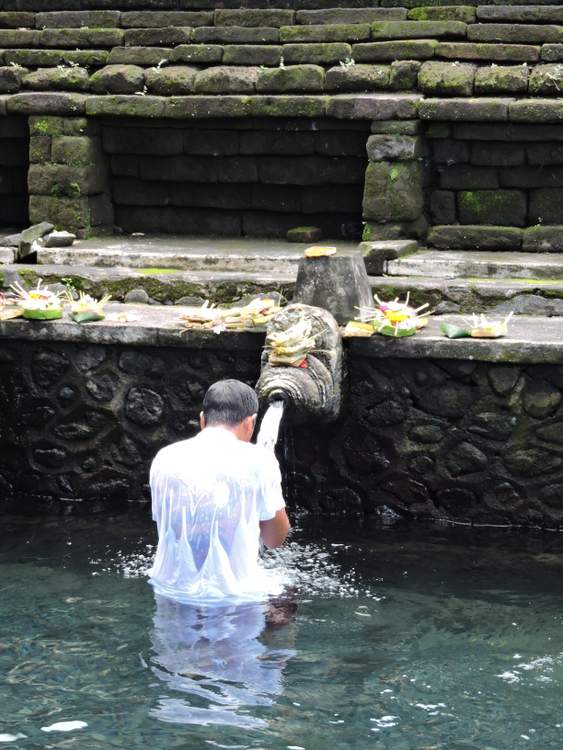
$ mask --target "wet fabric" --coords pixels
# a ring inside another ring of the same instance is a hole
[[[157,524],[159,539],[156,557],[149,574],[156,592],[180,602],[220,600],[225,599],[258,601],[281,591],[282,583],[273,571],[265,571],[259,563],[259,522],[271,519],[284,507],[279,466],[272,450],[238,440],[232,432],[220,427],[208,427],[192,439],[173,444],[161,450],[152,464],[150,476],[153,518]]]

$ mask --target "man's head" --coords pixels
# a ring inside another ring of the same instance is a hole
[[[254,390],[243,382],[233,379],[226,379],[214,383],[205,394],[202,411],[200,415],[200,424],[202,429],[207,427],[220,426],[227,428],[235,434],[237,438],[249,442],[254,430],[258,408],[258,399]]]

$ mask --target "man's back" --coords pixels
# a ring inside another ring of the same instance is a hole
[[[228,430],[221,427],[208,427],[192,439],[176,443],[161,450],[153,462],[150,479],[152,495],[153,517],[158,526],[159,542],[156,558],[150,576],[157,592],[179,601],[210,600],[228,597],[247,599],[256,599],[278,591],[279,585],[258,566],[259,522],[271,519],[284,506],[279,468],[275,457],[271,452],[238,439]]]

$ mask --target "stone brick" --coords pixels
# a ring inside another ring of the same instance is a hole
[[[26,12],[4,11],[6,12],[0,12],[0,28],[20,29],[27,28],[31,29],[35,27],[35,13]]]
[[[387,20],[405,20],[407,13],[406,9],[400,8],[392,9],[382,8],[341,8],[331,8],[312,10],[299,10],[296,14],[296,22],[299,24],[315,25],[322,24],[359,24]]]
[[[544,44],[541,49],[541,59],[546,62],[556,62],[563,61],[563,44]]]
[[[298,133],[274,131],[242,131],[240,135],[240,154],[265,155],[311,155],[315,153],[315,133]]]
[[[119,178],[113,181],[112,188],[112,196],[114,201],[119,204],[124,205],[163,206],[168,205],[170,201],[169,193],[172,192],[166,183],[158,182],[151,182]]]
[[[332,96],[328,101],[327,112],[328,116],[340,119],[365,119],[378,120],[401,119],[412,119],[416,116],[419,97],[411,94],[383,94],[375,94],[352,95],[342,94]]]
[[[336,159],[326,158],[319,156],[304,156],[294,158],[288,157],[283,159],[263,157],[259,161],[259,180],[267,184],[320,185],[362,183],[365,169],[365,160],[353,157]]]
[[[563,90],[563,64],[550,64],[548,65],[537,65],[531,70],[529,78],[529,93],[532,95],[559,95]]]
[[[49,220],[58,228],[76,232],[81,234],[85,231],[89,231],[91,224],[90,200],[85,197],[78,198],[58,197],[43,195],[30,195],[29,202],[29,220],[33,223],[38,223],[45,220]]]
[[[291,44],[284,45],[283,52],[283,57],[286,64],[297,63],[328,64],[332,64],[351,59],[352,55],[352,48],[349,44],[341,42],[335,42],[331,43]]]
[[[475,74],[475,66],[467,63],[447,63],[435,61],[430,61],[422,64],[418,77],[418,87],[426,94],[436,96],[471,96],[473,89],[473,82]]]
[[[121,13],[121,26],[124,28],[162,28],[171,26],[184,27],[208,26],[213,24],[213,12],[203,11],[163,11],[127,11]]]
[[[31,116],[29,119],[29,128],[31,136],[40,135],[45,135],[50,137],[63,134],[64,120],[60,117],[47,117]]]
[[[509,100],[497,99],[457,99],[453,98],[448,100],[438,99],[430,99],[419,102],[419,115],[423,120],[466,121],[500,121],[508,119],[508,108]]]
[[[96,11],[68,11],[40,12],[35,15],[35,24],[38,29],[49,28],[67,29],[89,27],[94,29],[111,28],[116,28],[120,26],[120,12],[113,10],[100,10]]]
[[[563,121],[563,102],[556,100],[531,99],[525,100],[521,100],[512,102],[509,107],[509,120],[516,122],[531,122],[535,123],[550,122],[559,122]]]
[[[180,182],[216,182],[218,164],[219,160],[206,157],[189,156],[159,157],[144,157],[140,162],[139,176],[144,180]]]
[[[97,93],[132,94],[142,91],[145,81],[145,73],[142,67],[131,65],[121,65],[118,64],[106,66],[92,75],[91,80],[92,89]]]
[[[388,135],[381,134],[379,135],[373,135],[368,138],[366,147],[368,158],[371,162],[388,161],[407,161],[418,159],[421,154],[421,143],[420,139],[415,137]]]
[[[428,224],[424,216],[420,216],[415,220],[410,222],[392,223],[382,223],[364,222],[364,228],[361,239],[367,242],[371,241],[394,240],[408,238],[425,238],[428,228]]]
[[[469,144],[463,141],[451,139],[437,139],[432,144],[432,159],[434,163],[441,164],[457,164],[469,162],[470,151]]]
[[[563,187],[563,168],[555,166],[549,165],[543,166],[537,166],[525,165],[514,168],[504,168],[499,171],[499,178],[501,187],[518,188],[528,189],[533,188]]]
[[[194,29],[193,38],[193,43],[218,43],[275,44],[279,43],[280,39],[279,29],[275,28],[243,27],[236,27],[199,27]]]
[[[181,44],[185,44],[190,42],[192,35],[192,29],[188,27],[182,27],[170,26],[172,27],[140,29],[129,29],[125,31],[124,38],[125,46],[172,47]]]
[[[245,133],[241,133],[231,130],[196,130],[183,131],[183,150],[185,154],[223,156],[234,155],[239,153],[239,138],[242,139]],[[261,133],[253,132],[249,135],[258,137]]]
[[[495,169],[488,167],[479,167],[471,165],[461,164],[454,164],[439,171],[439,177],[440,187],[444,189],[463,190],[483,189],[484,188],[490,189],[499,187],[498,174]]]
[[[432,192],[430,200],[430,211],[432,222],[439,225],[446,224],[454,224],[457,218],[455,193],[451,191],[437,190]]]
[[[99,116],[103,115],[114,116],[139,117],[152,118],[164,116],[164,99],[160,97],[148,96],[115,95],[111,96],[102,95],[100,96],[89,96],[85,103],[86,114],[90,116]]]
[[[417,162],[408,162],[395,164],[387,162],[369,163],[366,171],[363,204],[363,215],[364,219],[380,222],[400,222],[416,220],[422,212],[423,206],[423,175],[421,165]]]
[[[441,249],[480,250],[484,251],[489,250],[520,250],[522,243],[522,230],[514,227],[484,226],[467,226],[435,226],[430,229],[428,235],[428,244]]]
[[[481,95],[507,94],[526,93],[528,86],[528,68],[526,65],[512,66],[498,66],[494,65],[487,67],[481,67],[477,69],[474,82],[475,93]]]
[[[553,25],[517,24],[477,24],[467,26],[467,37],[469,41],[508,43],[554,43],[563,41],[563,27]]]
[[[50,150],[52,162],[61,164],[65,164],[74,167],[80,167],[92,165],[103,158],[100,139],[96,137],[68,136],[53,136]]]
[[[261,95],[248,98],[249,110],[250,115],[257,118],[268,117],[291,118],[323,118],[326,114],[326,98],[320,95],[310,95],[296,94],[294,95],[281,95],[273,96]]]
[[[76,198],[85,195],[90,195],[103,192],[106,186],[106,175],[103,165],[83,167],[70,166],[65,164],[31,164],[29,168],[28,179],[30,193],[34,195],[45,195]]]
[[[354,186],[317,186],[313,188],[303,188],[301,192],[301,200],[302,210],[304,214],[343,213],[359,214],[361,210],[363,189],[363,185],[356,185]]]
[[[458,205],[458,215],[460,223],[465,224],[508,226],[523,227],[527,222],[527,203],[525,193],[515,190],[496,189],[498,190],[484,190],[462,191],[457,195]]]
[[[201,45],[180,45],[172,51],[169,58],[171,62],[215,63],[216,62],[221,62],[223,55],[223,47],[215,45]]]
[[[548,224],[552,225],[563,224],[563,189],[545,189],[530,190],[529,224]]]
[[[517,144],[507,143],[497,143],[477,142],[472,144],[471,155],[471,162],[476,165],[483,166],[498,166],[503,167],[518,166],[524,164],[525,160],[525,154],[523,146]]]
[[[408,19],[419,21],[459,21],[465,23],[474,23],[476,15],[476,11],[474,7],[460,5],[458,6],[449,5],[444,7],[436,6],[438,7],[415,7],[408,12]]]
[[[357,62],[383,61],[410,60],[423,60],[433,58],[438,44],[436,40],[406,40],[404,41],[397,41],[366,43],[354,44],[352,48],[352,58]]]
[[[436,57],[458,60],[479,60],[499,62],[537,62],[540,58],[540,47],[528,45],[474,43],[459,43],[446,42],[436,45]]]
[[[41,32],[32,30],[10,29],[0,29],[0,49],[7,48],[30,47],[34,47],[38,45],[39,41],[39,36]]]
[[[419,133],[421,129],[419,121],[374,121],[371,125],[371,132],[375,134],[415,135]]]
[[[370,24],[323,24],[321,25],[285,26],[280,29],[280,41],[283,43],[302,42],[358,42],[370,39]]]
[[[51,136],[33,136],[30,138],[29,157],[31,163],[42,163],[50,161],[51,157]]]
[[[411,39],[415,38],[424,39],[430,39],[444,37],[466,37],[467,24],[456,21],[385,21],[372,23],[372,39]]]
[[[110,64],[118,64],[148,66],[158,65],[164,61],[178,61],[182,58],[175,56],[171,48],[151,47],[116,47],[111,50],[108,60]],[[177,49],[183,49],[186,45],[180,45]]]
[[[262,92],[281,93],[293,91],[300,92],[308,92],[323,91],[324,87],[325,72],[322,67],[315,65],[308,65],[304,65],[286,66],[269,70],[265,69],[259,71],[256,87],[257,91]]]
[[[146,71],[145,78],[147,88],[150,93],[163,96],[182,95],[193,93],[195,77],[197,72],[197,68],[188,66],[170,66],[161,68],[151,68]]]
[[[91,29],[87,28],[73,29],[68,29],[47,29],[37,32],[36,45],[31,46],[37,46],[57,48],[86,48],[90,47],[97,48],[112,48],[122,44],[124,32],[120,29]]]
[[[108,61],[110,53],[106,50],[44,50],[21,49],[8,51],[4,55],[6,63],[35,67],[51,67],[63,64],[74,64],[86,67],[98,67],[104,65]]]
[[[198,72],[196,76],[194,89],[196,93],[251,93],[255,90],[259,72],[257,68],[251,67],[241,67],[218,66]]]
[[[418,76],[421,66],[420,61],[408,60],[400,60],[391,62],[391,69],[389,85],[392,90],[402,91],[413,90],[417,89]]]
[[[526,150],[529,163],[533,165],[540,165],[563,164],[563,143],[534,143],[527,146]]]
[[[327,71],[326,78],[326,90],[345,91],[371,91],[385,89],[389,84],[391,66],[381,65],[356,64],[348,66],[339,66],[331,68]]]
[[[67,115],[76,116],[85,112],[87,98],[84,94],[65,92],[28,92],[12,95],[7,102],[7,109],[9,114],[34,115]]]
[[[23,80],[24,87],[36,90],[54,90],[77,91],[87,91],[90,87],[90,78],[87,70],[79,67],[71,67],[65,68],[57,67],[55,68],[39,69],[26,75]]]
[[[106,153],[113,154],[166,155],[183,154],[183,133],[177,129],[135,128],[105,127],[103,131],[103,145]]]
[[[216,9],[214,22],[216,26],[255,27],[281,27],[287,25],[293,24],[295,18],[295,14],[293,10],[276,9],[243,9],[226,10],[222,9]]]
[[[253,65],[276,66],[280,64],[282,57],[282,47],[269,45],[225,45],[222,60],[224,64],[231,65]]]
[[[480,6],[477,10],[477,16],[479,20],[499,22],[522,23],[540,24],[542,23],[549,24],[554,23],[559,24],[563,24],[563,8],[552,5],[551,0],[547,7],[539,7],[536,5],[528,6],[518,3],[511,5],[507,4],[498,6]]]
[[[0,94],[9,94],[17,92],[21,89],[23,79],[28,72],[26,68],[16,65],[12,66],[0,66]]]
[[[257,160],[253,157],[235,156],[218,159],[217,170],[217,181],[221,183],[254,183],[258,181],[259,167]]]
[[[522,250],[525,252],[563,252],[563,225],[555,226],[535,226],[524,229],[523,236]]]
[[[297,213],[301,212],[301,194],[294,187],[290,187],[273,185],[251,185],[252,197],[251,205],[253,209],[271,211],[293,212]]]
[[[192,95],[188,97],[168,97],[163,108],[166,117],[176,119],[205,118],[236,118],[249,116],[250,111],[250,103],[251,97],[234,95],[208,96],[203,95],[199,96]]]

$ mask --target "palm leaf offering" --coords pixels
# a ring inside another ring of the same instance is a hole
[[[374,299],[376,304],[375,308],[360,308],[358,319],[350,322],[346,327],[343,335],[347,337],[356,336],[369,336],[368,327],[372,327],[370,332],[395,338],[411,336],[428,323],[428,317],[431,313],[428,309],[429,305],[425,304],[417,308],[413,308],[409,303],[410,294],[407,294],[406,301],[402,301],[398,298],[388,301],[383,301],[375,294]]]
[[[449,338],[499,338],[507,335],[507,326],[514,312],[511,312],[506,318],[496,321],[492,321],[486,318],[483,314],[479,315],[473,314],[471,318],[464,320],[464,326],[447,323],[441,323],[441,329],[442,333]]]
[[[269,364],[277,366],[302,367],[306,361],[307,355],[316,348],[316,338],[312,331],[312,324],[311,320],[300,314],[295,323],[284,329],[269,331],[265,344]]]
[[[15,296],[16,304],[21,310],[24,318],[32,320],[52,320],[61,318],[63,313],[61,293],[52,291],[41,286],[41,279],[34,288],[27,290],[17,282],[10,287]]]
[[[225,330],[262,330],[272,318],[281,308],[281,296],[276,293],[269,295],[261,295],[252,299],[244,305],[221,308],[213,305],[206,301],[201,307],[188,308],[187,312],[182,315],[182,320],[185,328],[193,330],[212,330],[218,333]]]
[[[111,299],[111,295],[105,295],[99,300],[83,292],[79,292],[78,300],[73,299],[71,292],[67,291],[67,300],[70,306],[71,319],[78,324],[89,322],[99,321],[105,319],[104,308],[105,304]]]

